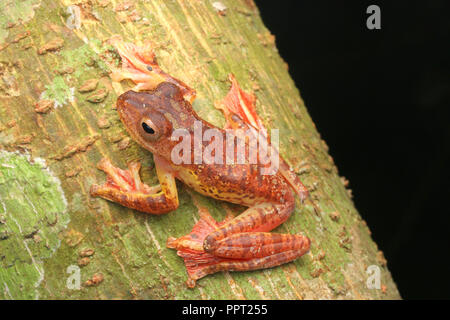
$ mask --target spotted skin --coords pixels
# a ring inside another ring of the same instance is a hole
[[[177,239],[170,237],[166,246],[177,250],[178,255],[184,259],[188,275],[188,286],[193,287],[198,279],[219,271],[245,271],[272,267],[292,261],[306,253],[310,247],[310,240],[303,235],[277,234],[268,232],[287,220],[295,208],[294,190],[303,201],[308,195],[306,189],[284,160],[280,158],[280,170],[272,175],[260,174],[267,165],[248,161],[255,148],[244,135],[237,138],[232,154],[235,163],[239,152],[238,145],[242,142],[245,146],[243,162],[239,164],[227,163],[226,142],[214,152],[219,151],[214,163],[196,163],[195,148],[205,154],[211,141],[202,141],[196,144],[195,132],[201,132],[201,137],[210,129],[216,129],[224,138],[227,132],[203,120],[196,114],[191,105],[195,92],[180,81],[162,72],[148,48],[114,42],[124,62],[121,78],[130,78],[138,84],[138,88],[146,91],[127,91],[118,97],[117,108],[120,118],[131,137],[154,155],[156,170],[160,184],[151,188],[139,180],[139,163],[130,163],[128,170],[122,170],[113,166],[109,160],[103,158],[98,167],[107,174],[106,184],[91,186],[91,196],[98,196],[136,210],[153,214],[163,214],[179,207],[175,179],[179,180],[203,195],[248,207],[242,214],[235,218],[217,222],[207,213],[200,211],[201,217],[189,234]],[[241,90],[234,77],[230,76],[232,86],[229,93],[218,105],[227,120],[227,128],[235,130],[246,129],[250,136],[258,134],[256,130],[262,131],[267,140],[267,133],[254,108],[255,97]],[[182,138],[172,138],[176,129],[183,129],[188,148],[180,152],[177,148]],[[172,160],[174,151],[185,161],[180,163]],[[279,152],[269,145],[271,152]],[[145,63],[149,64],[151,68],[145,68]]]

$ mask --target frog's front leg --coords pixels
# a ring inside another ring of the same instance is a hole
[[[99,169],[107,173],[107,182],[102,185],[93,185],[90,191],[91,195],[95,197],[99,196],[103,198],[120,204],[126,207],[140,211],[153,214],[162,214],[174,210],[178,207],[178,195],[174,175],[157,159],[155,159],[156,170],[160,185],[151,187],[143,183],[139,176],[140,163],[134,162],[128,164],[128,170],[123,170],[113,166],[109,160],[105,158],[97,164]]]
[[[184,259],[189,277],[187,284],[191,287],[195,286],[195,281],[207,275],[220,271],[246,271],[274,267],[292,261],[308,252],[310,247],[310,240],[303,235],[279,234],[266,232],[271,230],[287,220],[294,208],[294,198],[288,197],[286,202],[281,204],[263,203],[249,208],[239,216],[223,223],[216,223],[212,217],[204,214],[189,235],[177,239],[169,238],[167,246],[178,250],[178,255]]]

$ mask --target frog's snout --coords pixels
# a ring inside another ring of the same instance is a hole
[[[133,108],[131,109],[138,110],[143,109],[147,106],[145,102],[145,93],[132,91],[130,90],[122,94],[118,97],[116,105],[119,112],[124,109],[128,109]]]

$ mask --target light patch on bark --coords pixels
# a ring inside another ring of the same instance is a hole
[[[0,44],[5,41],[9,34],[8,24],[12,25],[20,21],[24,23],[30,20],[34,17],[35,13],[35,9],[40,6],[42,0],[25,0],[21,1],[11,0],[2,0],[0,3]]]
[[[59,179],[52,173],[42,158],[33,159],[27,154],[22,154],[15,152],[0,151],[0,279],[3,289],[0,293],[0,299],[26,299],[39,298],[37,290],[45,276],[42,260],[50,258],[60,246],[61,242],[57,234],[64,229],[71,219],[66,211],[67,203]]]

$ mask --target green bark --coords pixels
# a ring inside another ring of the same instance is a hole
[[[220,14],[212,5],[213,1],[137,1],[5,0],[0,3],[0,220],[0,299],[23,298],[82,299],[190,299],[379,299],[400,297],[383,257],[372,240],[368,228],[357,212],[324,143],[317,132],[274,44],[274,38],[264,26],[252,0],[222,1],[228,9]],[[302,205],[297,201],[296,209],[290,219],[274,231],[286,233],[303,232],[313,240],[310,253],[292,263],[271,269],[248,272],[220,273],[201,279],[194,290],[185,286],[186,275],[182,259],[172,250],[164,248],[168,236],[177,237],[188,233],[199,218],[193,199],[205,206],[218,221],[230,210],[237,214],[242,208],[201,196],[179,183],[180,207],[175,211],[163,216],[149,216],[88,195],[90,186],[105,179],[104,174],[96,169],[96,163],[103,157],[110,157],[116,165],[124,167],[129,160],[143,160],[142,177],[149,184],[157,183],[151,154],[141,148],[129,138],[114,108],[115,100],[130,84],[113,84],[108,76],[109,69],[102,58],[119,61],[104,41],[117,33],[127,41],[138,43],[149,38],[154,43],[158,61],[164,70],[197,90],[197,98],[193,106],[202,118],[219,126],[224,124],[223,116],[213,106],[214,102],[224,97],[230,87],[226,76],[233,72],[245,91],[254,91],[258,99],[257,108],[267,127],[280,129],[280,151],[310,190],[319,212],[315,212],[310,204]],[[81,289],[73,290],[67,287],[68,269],[72,264],[81,268]],[[367,270],[373,264],[381,270],[381,289],[367,289]]]

